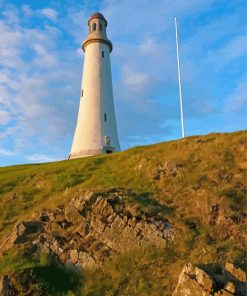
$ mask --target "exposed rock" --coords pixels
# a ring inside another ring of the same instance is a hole
[[[234,295],[245,296],[246,288],[246,274],[241,269],[237,268],[231,263],[226,263],[224,268],[221,267],[222,273],[220,274],[212,269],[210,273],[203,270],[189,263],[184,266],[179,277],[179,279],[172,296],[193,296],[202,295],[209,296],[207,295],[222,296],[230,296]],[[229,278],[234,279],[230,282]]]
[[[173,177],[177,175],[179,169],[182,167],[181,164],[178,164],[174,162],[168,161],[167,161],[163,164],[158,165],[158,166],[154,175],[153,179],[158,180],[159,180],[163,177],[167,176],[171,176]]]
[[[172,295],[173,296],[206,296],[211,295],[208,291],[203,288],[197,280],[195,272],[195,268],[192,264],[188,263],[184,267],[179,277],[179,279],[175,289]],[[197,275],[199,279],[203,284],[205,275],[203,275],[203,271],[198,268],[197,269]],[[209,287],[207,286],[213,285],[213,282],[209,283],[209,278],[206,277],[206,286]]]
[[[224,288],[225,290],[233,294],[234,294],[236,289],[235,290],[235,285],[231,282],[227,282]]]
[[[169,242],[174,242],[174,230],[168,220],[157,217],[150,217],[144,213],[139,216],[135,216],[127,210],[125,203],[123,201],[123,194],[132,194],[128,191],[113,189],[108,191],[98,192],[79,192],[74,196],[66,207],[61,206],[52,211],[51,210],[43,211],[39,216],[39,221],[21,222],[15,226],[13,230],[7,239],[7,246],[5,250],[11,248],[13,244],[29,242],[30,245],[35,246],[37,251],[41,249],[46,252],[54,254],[62,263],[66,264],[70,262],[78,267],[85,268],[90,268],[98,264],[99,265],[108,257],[118,254],[140,247],[151,245],[155,247],[164,247]]]
[[[19,244],[24,243],[28,241],[30,241],[30,236],[32,236],[32,240],[34,235],[38,236],[38,235],[43,229],[43,225],[41,221],[22,221],[15,225],[12,231],[3,242],[0,246],[0,251],[4,251],[10,249],[15,244]]]
[[[213,287],[214,283],[213,279],[205,272],[197,267],[195,267],[195,274],[197,282],[202,286],[205,291],[211,292]]]
[[[5,275],[3,276],[2,277],[0,281],[0,296],[17,296],[16,291],[11,282],[11,280],[9,276]]]
[[[86,252],[80,252],[79,254],[78,265],[83,268],[91,268],[95,266],[96,265],[96,261],[95,260],[91,255]]]
[[[227,262],[224,267],[225,267],[225,269],[226,277],[230,277],[229,276],[228,272],[229,273],[236,279],[241,282],[246,282],[246,273],[239,268],[237,268],[231,263],[229,263]]]

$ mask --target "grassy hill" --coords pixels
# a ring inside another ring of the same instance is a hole
[[[101,267],[85,270],[78,275],[71,274],[41,257],[38,261],[25,257],[23,250],[17,246],[0,256],[0,274],[15,273],[23,277],[36,267],[43,268],[43,273],[37,273],[36,279],[44,286],[54,286],[49,295],[98,295],[170,295],[184,262],[200,264],[232,262],[243,268],[245,263],[244,222],[246,215],[246,170],[247,166],[246,155],[246,131],[227,134],[214,134],[190,137],[181,140],[134,148],[119,153],[51,163],[13,166],[0,168],[0,243],[18,221],[26,220],[45,209],[54,209],[62,205],[67,205],[77,190],[86,190],[99,191],[114,188],[130,189],[135,194],[125,198],[126,202],[136,216],[146,213],[151,216],[158,215],[168,219],[174,227],[177,233],[175,242],[165,248],[150,248],[135,250],[106,261]],[[44,276],[54,269],[68,280],[72,277],[74,281],[72,285],[59,290],[56,279]]]

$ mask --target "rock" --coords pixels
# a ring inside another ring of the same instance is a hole
[[[171,161],[167,161],[163,164],[159,164],[154,175],[153,179],[158,180],[165,176],[170,176],[175,177],[177,175],[178,171],[182,166],[181,165]]]
[[[41,250],[55,256],[61,263],[67,264],[68,262],[82,268],[90,268],[103,262],[105,258],[141,247],[151,246],[156,247],[162,247],[166,246],[167,242],[173,242],[175,238],[175,232],[168,220],[154,215],[150,218],[144,211],[140,216],[136,216],[127,210],[123,196],[133,192],[115,189],[105,191],[99,192],[77,192],[66,207],[61,206],[53,210],[42,209],[41,214],[38,214],[39,221],[23,221],[16,225],[10,234],[7,238],[7,249],[11,248],[15,244],[28,243],[28,248],[36,250],[32,253],[37,253]]]
[[[17,292],[13,286],[11,282],[11,280],[9,276],[5,275],[3,276],[2,277],[0,281],[0,296],[14,296],[18,295]]]
[[[190,264],[186,264],[183,269],[179,277],[179,279],[174,291],[173,290],[172,296],[207,296],[211,295],[208,291],[203,288],[197,280],[196,277],[196,273],[201,282],[204,283],[204,278],[207,278],[207,286],[210,285],[208,281],[209,279],[204,275],[202,271],[197,268],[197,271],[195,272],[195,268],[194,266]]]
[[[230,263],[226,263],[225,267],[223,272],[219,265],[216,269],[204,266],[208,271],[203,270],[188,263],[184,266],[180,275],[179,279],[172,296],[184,296],[188,295],[192,296],[201,295],[228,296],[239,295],[243,296],[246,295],[246,287],[242,280],[245,278],[245,273],[241,270]],[[229,270],[233,274],[238,274],[239,278],[232,281],[229,280]],[[210,275],[208,274],[210,269]],[[228,270],[226,274],[226,269]]]
[[[0,251],[5,251],[11,248],[15,244],[19,244],[27,242],[29,240],[29,236],[38,235],[43,229],[43,223],[40,221],[22,221],[15,225],[12,231],[3,242],[0,247]]]
[[[231,263],[229,263],[227,262],[224,267],[225,269],[225,274],[228,279],[229,275],[228,273],[230,273],[230,279],[231,277],[232,276],[236,279],[241,282],[246,282],[246,273],[239,268],[237,268]]]
[[[195,267],[195,274],[197,282],[203,287],[205,291],[211,292],[213,287],[214,283],[213,279],[205,272],[197,267]]]
[[[235,285],[231,282],[227,282],[224,288],[225,290],[233,294],[234,295],[236,288],[235,290]]]
[[[77,250],[71,250],[70,253],[70,257],[73,263],[76,264],[78,262],[79,258],[79,254]]]
[[[213,295],[216,296],[231,296],[235,295],[223,289],[221,289],[221,290],[214,293]]]
[[[77,265],[78,265],[82,268],[84,269],[85,268],[94,268],[92,267],[96,266],[96,262],[94,258],[92,256],[85,252],[80,252],[79,255],[79,259]]]

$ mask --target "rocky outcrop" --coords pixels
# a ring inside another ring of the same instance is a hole
[[[169,242],[173,242],[174,238],[174,231],[168,220],[157,217],[150,217],[144,213],[140,216],[133,215],[127,208],[122,196],[131,193],[118,189],[101,192],[78,192],[70,201],[66,207],[62,206],[54,210],[44,211],[39,214],[39,219],[35,221],[23,221],[17,224],[2,245],[0,250],[5,251],[11,248],[15,244],[29,243],[29,249],[34,252],[44,251],[56,255],[60,262],[82,268],[90,268],[96,265],[100,265],[106,258],[118,254],[137,248],[144,247],[151,245],[155,247],[164,247]]]
[[[217,268],[211,267],[210,268],[206,266],[204,270],[193,265],[188,262],[183,268],[181,273],[177,284],[173,292],[172,296],[208,296],[212,295],[217,296],[233,296],[231,295],[246,296],[246,273],[240,269],[235,267],[232,263],[226,263],[224,267],[217,266]]]
[[[43,229],[43,223],[40,221],[21,221],[15,225],[12,231],[3,242],[0,246],[0,251],[3,250],[7,250],[11,248],[14,244],[18,244],[27,242],[29,241],[39,234]]]

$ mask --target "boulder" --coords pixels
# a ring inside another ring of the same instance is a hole
[[[22,221],[15,225],[12,231],[6,238],[0,246],[0,251],[5,251],[13,247],[14,244],[19,244],[24,243],[28,241],[30,236],[38,236],[38,235],[43,229],[43,223],[40,221]]]
[[[202,286],[205,291],[211,292],[214,285],[214,281],[206,272],[201,269],[200,269],[197,267],[195,267],[195,274],[197,282]]]
[[[225,275],[227,278],[232,277],[236,279],[241,282],[246,282],[246,273],[239,268],[237,268],[231,263],[227,262],[224,267],[225,271]]]
[[[207,296],[212,295],[209,291],[205,290],[197,280],[196,278],[196,274],[200,281],[206,285],[207,287],[213,285],[213,283],[210,284],[209,281],[210,279],[204,275],[204,272],[198,268],[197,267],[195,272],[195,268],[192,264],[188,263],[183,268],[181,273],[179,277],[179,279],[174,291],[173,292],[172,296]],[[206,282],[205,280],[206,277]]]
[[[234,283],[230,282],[227,282],[224,288],[225,290],[233,294],[234,295],[236,289]]]
[[[232,264],[226,263],[224,268],[217,266],[217,269],[213,269],[209,266],[205,266],[206,271],[192,265],[193,264],[187,263],[183,268],[181,273],[177,284],[172,295],[173,296],[193,296],[202,295],[227,296],[231,296],[235,295],[244,296],[246,295],[246,281],[244,284],[244,280],[246,277],[246,275],[241,269],[237,268]],[[231,281],[229,280],[230,276],[233,280]]]

